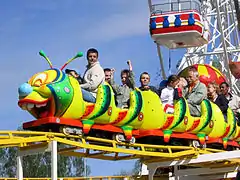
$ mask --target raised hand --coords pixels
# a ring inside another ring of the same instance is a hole
[[[132,69],[132,64],[130,60],[128,60],[127,63],[129,67],[129,70],[132,71],[133,67]]]
[[[114,68],[111,68],[111,74],[114,74],[115,70]]]
[[[115,68],[114,70],[114,68],[111,68],[111,79],[115,78],[114,77]]]

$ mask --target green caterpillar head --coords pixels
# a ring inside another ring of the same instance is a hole
[[[51,69],[38,73],[32,76],[28,82],[23,84],[19,88],[19,99],[18,104],[22,109],[26,110],[30,113],[36,118],[41,118],[51,116],[61,116],[67,109],[71,103],[73,98],[73,88],[70,82],[70,78],[66,74],[61,71],[57,69]],[[73,81],[76,80],[72,78]]]
[[[61,69],[52,68],[52,64],[42,51],[40,51],[40,55],[42,55],[48,62],[51,68],[45,71],[36,74],[31,77],[27,83],[23,83],[18,89],[19,97],[18,105],[23,109],[28,111],[30,113],[36,118],[41,118],[53,116],[57,117],[61,117],[65,113],[72,103],[74,98],[74,90],[73,86],[77,84],[79,85],[76,79],[65,74],[62,70],[67,64],[78,57],[82,57],[82,53],[77,54],[74,58],[70,59]]]

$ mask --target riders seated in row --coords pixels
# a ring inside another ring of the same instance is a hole
[[[213,83],[209,83],[208,88],[202,83],[200,81],[198,71],[194,67],[190,67],[187,74],[186,81],[183,77],[179,77],[176,75],[172,75],[168,78],[166,86],[158,89],[153,86],[149,86],[150,76],[147,72],[143,72],[140,76],[140,80],[141,86],[138,88],[142,91],[150,90],[158,94],[163,104],[166,113],[173,113],[174,110],[173,105],[173,101],[178,99],[183,95],[188,103],[189,108],[191,116],[201,116],[201,109],[200,105],[203,99],[208,99],[216,103],[225,115],[229,106],[233,110],[235,114],[240,113],[240,98],[237,96],[229,93],[229,85],[225,82],[220,85],[221,95],[218,92],[218,86]],[[122,85],[117,85],[114,80],[114,69],[107,68],[103,70],[98,60],[98,50],[92,48],[87,51],[87,57],[88,63],[87,68],[82,79],[76,70],[72,70],[66,69],[66,73],[71,75],[75,77],[79,81],[82,92],[83,98],[85,101],[95,103],[96,99],[97,88],[106,81],[111,85],[115,94],[117,106],[121,108],[127,108],[129,105],[130,92],[135,89],[135,83],[133,71],[131,61],[127,62],[129,68],[121,71],[121,75]]]

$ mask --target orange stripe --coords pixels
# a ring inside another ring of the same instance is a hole
[[[121,112],[119,112],[118,117],[116,120],[109,124],[113,125],[117,124],[123,120],[126,116],[127,114],[127,110]]]

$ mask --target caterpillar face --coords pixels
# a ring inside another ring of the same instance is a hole
[[[50,69],[36,74],[31,77],[28,82],[21,85],[18,90],[19,95],[19,99],[18,104],[23,110],[26,110],[36,118],[42,118],[52,116],[60,117],[68,108],[72,101],[73,97],[73,89],[71,85],[70,78],[66,75],[61,70],[55,69]]]

